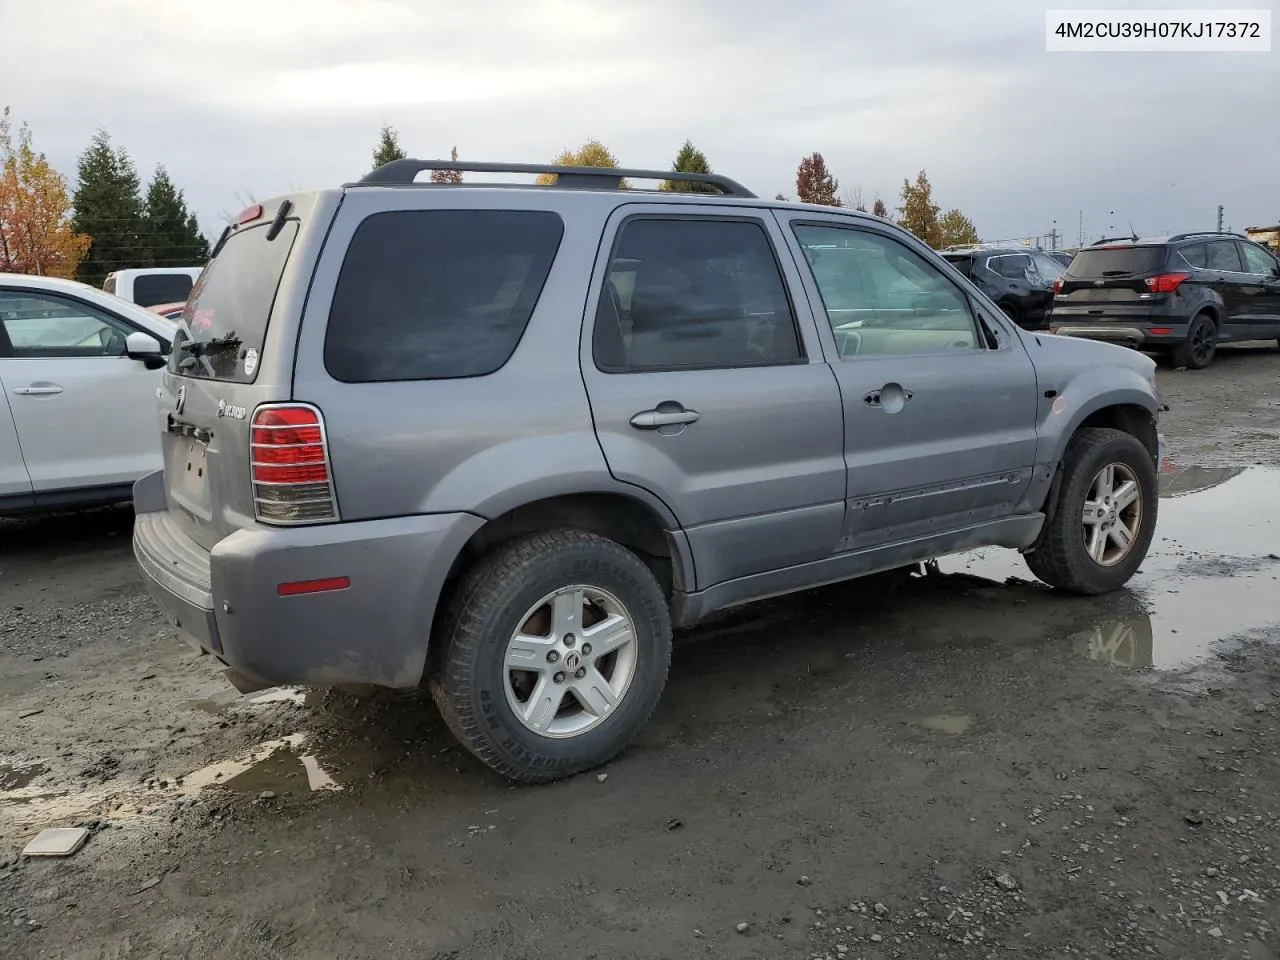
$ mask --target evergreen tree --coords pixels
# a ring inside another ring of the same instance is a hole
[[[113,148],[109,134],[100,128],[79,158],[77,186],[73,198],[73,228],[77,233],[89,235],[93,241],[88,253],[77,269],[75,278],[94,286],[101,286],[107,274],[113,270],[150,265],[148,253],[142,240],[144,229],[142,200],[139,195],[140,183],[134,164],[123,148]]]
[[[145,240],[152,264],[156,266],[201,266],[209,259],[209,241],[200,233],[196,217],[188,210],[183,193],[172,184],[164,167],[159,165],[148,188],[144,204],[145,226]]]
[[[407,154],[399,145],[397,131],[389,125],[384,125],[381,129],[379,142],[373,154],[373,169],[393,161],[406,158]]]
[[[901,194],[902,203],[898,208],[901,214],[898,224],[926,243],[936,248],[940,245],[941,235],[939,220],[940,207],[932,201],[932,188],[925,171],[921,169],[914,184],[905,179]]]
[[[885,219],[889,219],[889,212],[883,200],[877,196],[874,200],[872,210],[873,215]]]
[[[690,140],[686,140],[678,152],[672,167],[672,172],[710,174],[712,171],[704,154],[694,146]],[[675,180],[664,180],[660,186],[661,190],[675,192],[708,193],[715,194],[721,192],[709,183]]]
[[[979,242],[980,238],[973,223],[958,209],[952,209],[943,215],[939,221],[939,247],[945,247],[951,245],[973,244]]]

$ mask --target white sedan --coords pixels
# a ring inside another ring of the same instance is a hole
[[[177,325],[157,314],[87,285],[60,279],[0,273],[0,514],[95,505],[130,500],[132,482],[163,465],[157,420],[156,389]]]

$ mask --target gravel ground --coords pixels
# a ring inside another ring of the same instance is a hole
[[[993,551],[947,560],[924,576],[885,576],[754,605],[680,637],[665,699],[636,745],[603,771],[543,788],[512,788],[455,747],[425,697],[390,693],[277,691],[261,699],[236,697],[211,664],[179,643],[140,590],[129,551],[127,511],[0,523],[0,958],[362,958],[705,957],[710,958],[1277,957],[1280,920],[1280,606],[1280,351],[1240,348],[1204,372],[1161,371],[1169,460],[1156,547],[1132,589],[1090,600],[1058,596],[1033,582],[1016,556]],[[94,831],[88,846],[66,861],[27,861],[17,851],[41,827],[80,824]]]

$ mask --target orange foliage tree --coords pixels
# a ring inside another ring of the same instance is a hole
[[[0,272],[9,272],[71,278],[89,250],[91,238],[74,230],[71,224],[71,204],[65,178],[50,166],[44,154],[36,152],[32,146],[30,130],[25,122],[19,129],[14,143],[7,106],[0,115]]]

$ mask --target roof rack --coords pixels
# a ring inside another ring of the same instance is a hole
[[[757,196],[739,183],[723,175],[666,171],[656,171],[603,167],[439,160],[422,160],[405,158],[384,164],[362,177],[357,185],[405,185],[414,183],[416,176],[425,171],[445,170],[486,173],[551,174],[556,176],[556,186],[583,189],[618,190],[624,178],[693,182],[715,186],[725,196],[751,198]]]
[[[1169,237],[1168,241],[1173,242],[1196,237],[1208,237],[1212,236],[1223,237],[1229,237],[1243,239],[1249,239],[1244,234],[1227,231],[1209,231],[1193,231],[1177,234]]]

